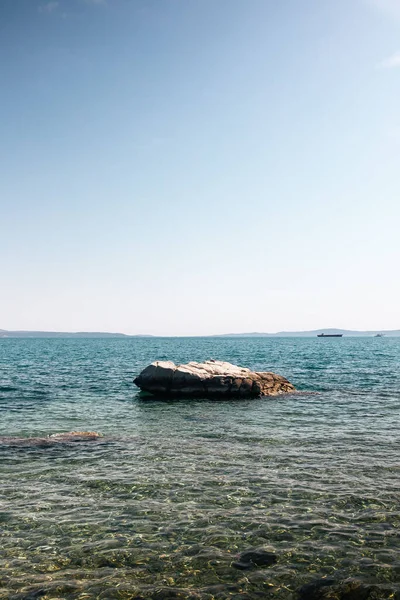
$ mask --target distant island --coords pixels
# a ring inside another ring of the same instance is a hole
[[[360,331],[340,329],[327,328],[307,331],[294,331],[290,332],[284,331],[273,333],[254,332],[248,333],[235,333],[214,335],[198,336],[174,336],[136,335],[131,335],[120,333],[98,332],[59,332],[37,331],[12,331],[0,329],[0,338],[143,338],[166,337],[197,337],[220,338],[261,338],[268,337],[272,338],[281,337],[315,337],[322,333],[329,334],[339,334],[349,337],[400,337],[400,329],[396,330],[380,330]]]
[[[121,338],[144,337],[151,337],[153,336],[133,335],[129,335],[121,333],[97,332],[59,332],[37,331],[11,331],[0,329],[0,337],[15,338]]]
[[[400,337],[400,329],[396,330],[372,330],[362,331],[341,329],[329,328],[321,329],[305,331],[283,331],[275,333],[265,333],[261,332],[245,333],[235,333],[215,335],[211,337],[230,337],[228,338],[249,337],[315,337],[323,333],[333,335],[341,335],[351,337],[372,337],[378,335],[378,334],[387,337]]]

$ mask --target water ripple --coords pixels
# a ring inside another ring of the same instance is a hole
[[[208,339],[124,340],[0,340],[0,436],[44,436],[58,431],[97,430],[105,435],[98,443],[45,445],[0,443],[0,599],[54,598],[147,598],[248,599],[269,597],[289,598],[303,585],[320,578],[333,582],[354,580],[374,586],[373,597],[388,598],[400,589],[400,465],[399,454],[400,340],[343,340],[212,340]],[[228,402],[187,401],[167,402],[139,400],[131,381],[144,365],[157,358],[170,358],[178,362],[216,357],[255,368],[281,372],[301,390],[320,392],[317,396],[293,395],[281,398]],[[275,552],[279,560],[269,567],[240,571],[233,566],[241,552],[260,547]]]

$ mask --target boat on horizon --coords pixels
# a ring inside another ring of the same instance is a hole
[[[317,334],[317,337],[323,337],[321,338],[330,337],[335,337],[335,338],[339,337],[343,337],[343,334],[330,334],[320,333],[322,334]]]

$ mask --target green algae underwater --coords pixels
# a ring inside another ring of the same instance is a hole
[[[135,339],[0,339],[0,436],[39,437],[74,430],[100,431],[104,437],[95,441],[49,445],[0,443],[0,599],[57,599],[226,599],[284,598],[362,600],[377,598],[400,598],[400,460],[399,456],[400,376],[400,338],[306,339],[139,338]],[[299,390],[319,393],[240,401],[142,401],[131,380],[154,359],[181,362],[212,358],[225,360],[257,370],[271,370],[287,377]],[[276,561],[266,566],[252,565],[243,570],[234,567],[242,553],[261,548],[275,554]]]

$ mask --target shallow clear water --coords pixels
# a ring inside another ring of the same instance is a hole
[[[41,436],[70,430],[94,430],[105,434],[101,441],[50,446],[0,444],[0,598],[201,598],[288,598],[303,584],[325,575],[340,580],[352,577],[393,591],[400,590],[400,458],[399,454],[400,378],[400,339],[263,339],[0,339],[0,436]],[[316,395],[298,395],[247,401],[196,401],[160,402],[139,399],[131,379],[154,359],[170,359],[176,362],[219,358],[260,370],[272,370],[286,376],[299,390],[320,392]],[[276,552],[279,561],[273,566],[242,571],[231,566],[240,552],[260,546]]]

